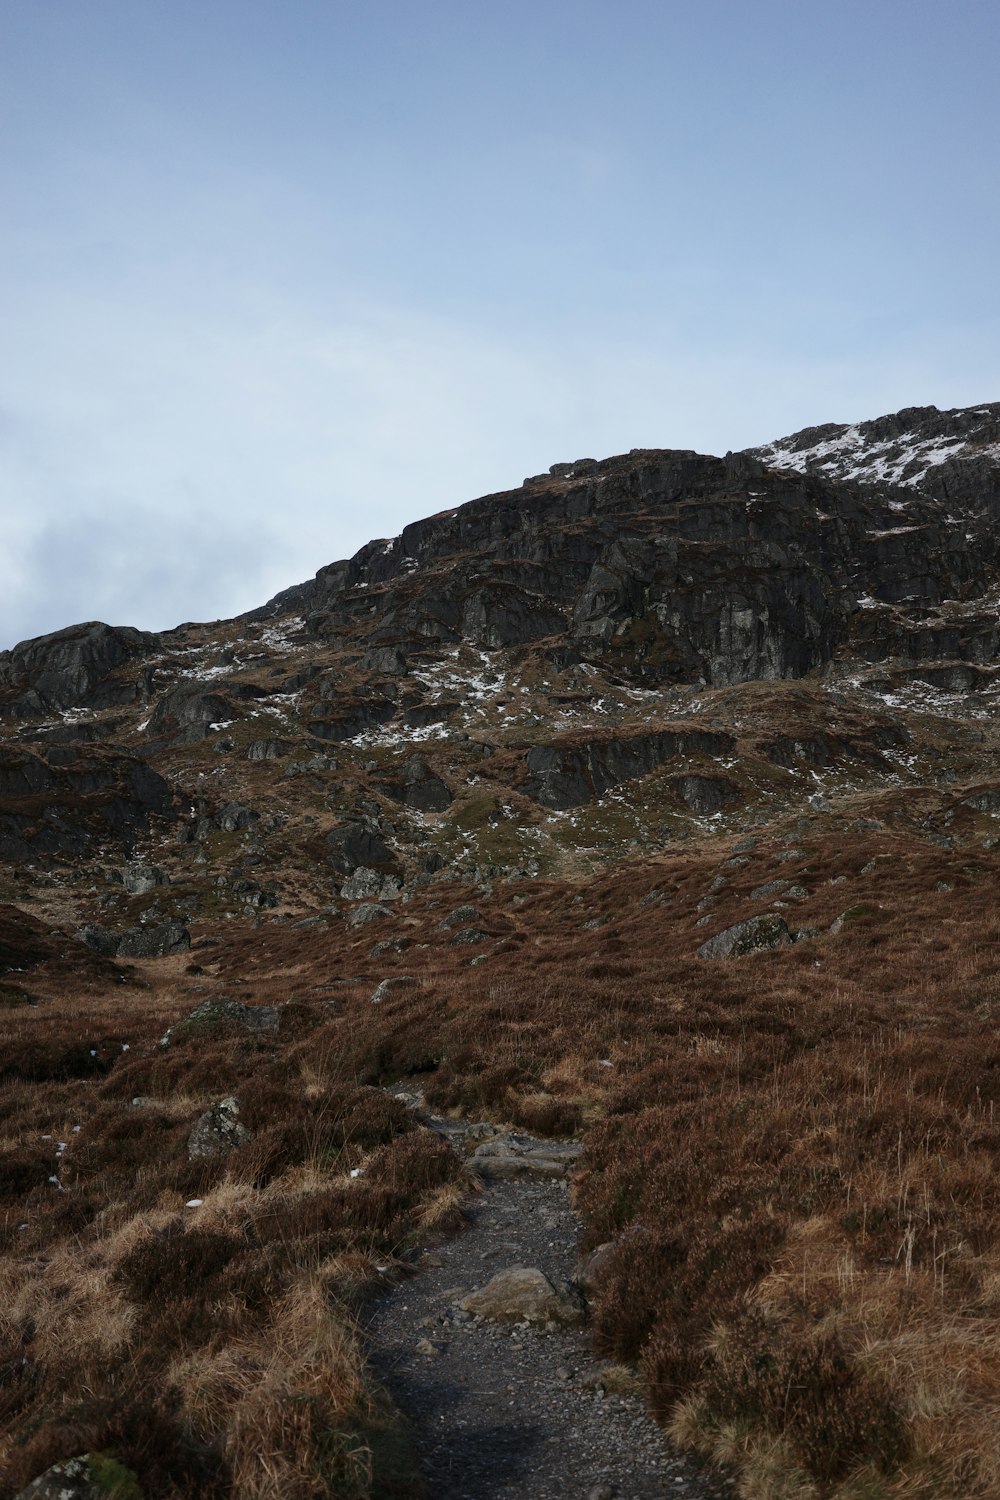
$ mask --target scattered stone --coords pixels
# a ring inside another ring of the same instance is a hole
[[[507,1323],[527,1323],[543,1327],[550,1323],[563,1327],[576,1325],[583,1320],[583,1304],[568,1286],[560,1290],[539,1269],[516,1266],[498,1273],[483,1288],[466,1296],[460,1305],[463,1310],[491,1321]]]
[[[250,1139],[250,1132],[238,1121],[239,1107],[237,1098],[230,1096],[210,1106],[194,1125],[188,1139],[188,1154],[191,1159],[202,1159],[228,1154]]]
[[[425,1357],[433,1358],[438,1357],[444,1353],[447,1346],[445,1344],[432,1341],[426,1338],[421,1338],[415,1346],[415,1352]]]

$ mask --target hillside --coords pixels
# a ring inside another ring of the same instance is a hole
[[[567,464],[379,539],[242,618],[154,633],[90,622],[0,652],[0,1227],[6,1293],[0,1318],[0,1496],[12,1497],[56,1460],[110,1453],[145,1496],[267,1496],[272,1469],[287,1496],[420,1494],[392,1409],[361,1365],[352,1325],[369,1297],[461,1224],[468,1168],[384,1089],[417,1089],[429,1110],[583,1144],[571,1191],[599,1266],[587,1294],[596,1351],[629,1371],[676,1443],[726,1467],[738,1493],[753,1497],[995,1496],[999,1488],[1000,1224],[996,1211],[996,883],[1000,867],[1000,403],[956,412],[916,407],[868,422],[819,426],[740,455],[651,450]],[[231,1097],[243,1131],[204,1158],[189,1153],[192,1126]],[[206,1003],[200,1021],[163,1048],[160,1037]],[[331,1320],[322,1351],[307,1334],[316,1317]]]

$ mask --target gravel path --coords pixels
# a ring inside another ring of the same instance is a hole
[[[658,1500],[669,1494],[687,1500],[716,1500],[731,1493],[724,1481],[702,1474],[672,1450],[635,1395],[605,1394],[599,1380],[604,1365],[590,1353],[585,1329],[547,1331],[470,1319],[457,1303],[500,1271],[516,1265],[540,1268],[555,1284],[570,1276],[577,1261],[578,1220],[570,1205],[566,1180],[489,1180],[469,1209],[470,1227],[425,1251],[415,1275],[370,1307],[368,1331],[371,1363],[414,1429],[417,1453],[434,1500]],[[553,1143],[516,1137],[521,1149],[547,1151]],[[456,1134],[450,1122],[432,1121],[443,1133]]]

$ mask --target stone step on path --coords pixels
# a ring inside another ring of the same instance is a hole
[[[412,1276],[370,1306],[367,1329],[370,1363],[413,1428],[416,1451],[432,1500],[665,1500],[720,1500],[733,1494],[725,1481],[703,1473],[672,1449],[637,1395],[606,1392],[601,1379],[607,1365],[590,1352],[587,1329],[547,1323],[505,1323],[479,1318],[461,1304],[499,1273],[518,1267],[541,1272],[562,1297],[578,1260],[579,1221],[570,1204],[568,1181],[579,1147],[503,1131],[493,1125],[438,1120],[421,1112],[422,1099],[399,1092],[427,1125],[450,1138],[482,1180],[484,1191],[468,1204],[469,1228],[426,1249]]]

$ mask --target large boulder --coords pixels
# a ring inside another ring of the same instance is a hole
[[[741,957],[758,950],[772,949],[791,944],[794,940],[784,919],[774,914],[762,914],[741,921],[716,934],[697,949],[698,957],[705,959]]]
[[[119,958],[146,958],[161,957],[189,950],[191,946],[190,932],[182,923],[177,921],[168,921],[163,923],[142,925],[128,929],[119,940],[116,953]]]
[[[265,1005],[248,1005],[231,998],[216,996],[201,1001],[186,1017],[169,1028],[161,1040],[160,1046],[167,1047],[174,1041],[188,1035],[206,1033],[221,1027],[235,1026],[252,1033],[276,1031],[279,1024],[279,1013],[276,1007]]]
[[[466,1296],[459,1305],[463,1310],[488,1320],[506,1323],[526,1323],[541,1325],[573,1326],[583,1321],[584,1311],[581,1301],[569,1287],[557,1288],[540,1269],[515,1266],[498,1273],[482,1288]]]

